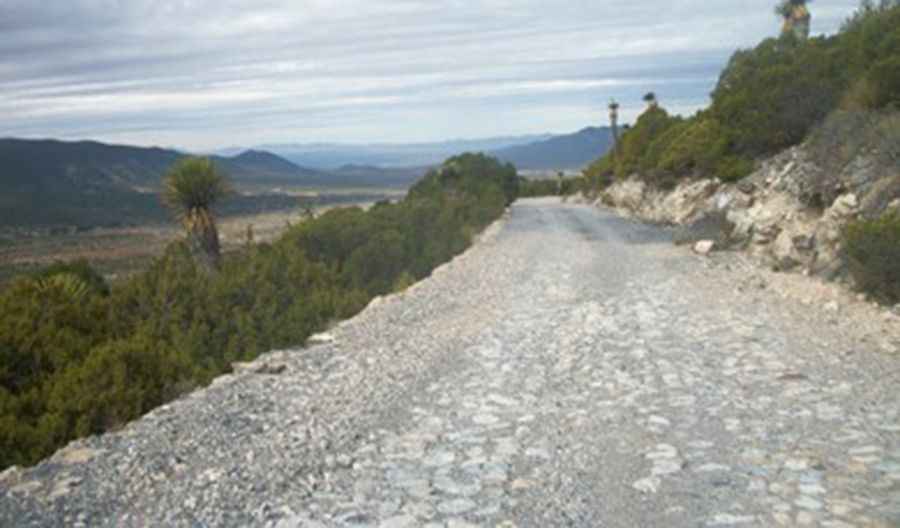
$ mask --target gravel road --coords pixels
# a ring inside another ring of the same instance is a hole
[[[155,411],[118,432],[76,442],[35,468],[0,474],[0,526],[244,526],[503,527],[900,526],[900,358],[862,340],[855,328],[817,308],[786,301],[764,291],[740,291],[740,274],[672,246],[666,231],[624,220],[594,208],[541,199],[521,201],[468,252],[406,292],[382,300],[330,332],[333,339],[299,350],[273,352],[209,387]]]

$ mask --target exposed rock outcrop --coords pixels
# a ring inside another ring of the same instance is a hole
[[[842,274],[844,267],[841,255],[841,234],[848,223],[860,217],[874,217],[891,207],[900,207],[900,168],[887,168],[873,156],[862,153],[839,171],[828,171],[815,161],[805,147],[794,147],[764,162],[753,174],[738,183],[724,184],[715,179],[688,180],[669,191],[657,190],[635,176],[613,184],[604,192],[599,201],[644,221],[677,226],[674,237],[676,243],[691,244],[704,240],[714,241],[716,249],[731,247],[742,249],[763,259],[777,269],[795,269],[832,279]]]

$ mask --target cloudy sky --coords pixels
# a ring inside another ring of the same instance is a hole
[[[777,34],[780,24],[773,14],[772,0],[51,0],[0,0],[0,136],[86,138],[133,144],[175,146],[198,149],[277,142],[405,142],[549,132],[566,132],[606,121],[606,105],[612,96],[622,101],[625,120],[631,120],[641,107],[640,95],[653,89],[666,107],[685,114],[705,105],[718,73],[733,50]],[[832,33],[853,10],[858,0],[818,0],[812,4],[814,33]]]

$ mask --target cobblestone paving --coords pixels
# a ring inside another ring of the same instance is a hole
[[[900,527],[900,359],[860,344],[852,329],[765,294],[741,294],[732,287],[736,277],[698,265],[698,258],[671,247],[663,231],[627,222],[590,208],[539,200],[516,204],[510,218],[474,249],[404,295],[389,298],[333,332],[335,341],[306,350],[270,354],[257,364],[285,366],[280,374],[241,373],[156,412],[121,432],[77,443],[37,468],[0,477],[0,524],[160,525],[205,526],[244,524],[281,527],[652,526],[757,526]]]

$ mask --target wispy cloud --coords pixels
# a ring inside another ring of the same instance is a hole
[[[709,1],[693,0],[602,1],[492,0],[70,0],[61,1],[0,0],[0,135],[82,137],[145,144],[174,144],[194,148],[282,141],[404,141],[569,130],[601,121],[610,96],[622,100],[626,120],[641,109],[640,94],[653,89],[668,106],[689,113],[705,104],[720,68],[736,48],[749,46],[779,30],[769,0]],[[833,32],[856,5],[856,0],[818,0],[814,5],[814,31]]]

